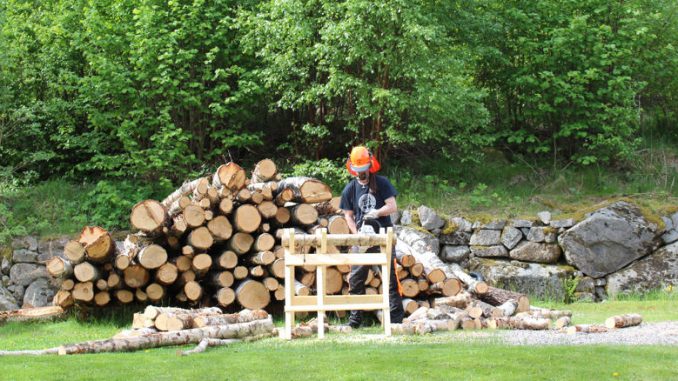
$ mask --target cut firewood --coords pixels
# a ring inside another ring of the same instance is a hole
[[[47,271],[52,277],[62,279],[70,277],[73,273],[73,267],[69,261],[60,257],[56,257],[56,256],[47,261],[46,266]]]
[[[227,307],[231,305],[235,300],[235,292],[233,289],[226,287],[221,288],[217,291],[215,296],[218,304],[223,307]]]
[[[187,298],[191,301],[199,301],[202,296],[204,291],[201,285],[194,281],[189,281],[184,285],[183,290]]]
[[[53,299],[53,305],[58,306],[64,309],[68,308],[74,304],[74,300],[71,292],[66,290],[58,290]]]
[[[274,276],[279,279],[283,279],[284,277],[284,259],[276,259],[273,263],[268,266],[268,269],[270,273]]]
[[[183,218],[189,228],[196,228],[203,225],[205,222],[205,212],[203,208],[198,205],[189,205],[184,209],[183,214]]]
[[[171,285],[177,280],[178,276],[178,271],[177,266],[171,263],[165,263],[157,270],[156,275],[156,280],[159,284],[167,286]]]
[[[230,250],[225,250],[219,255],[217,259],[216,264],[219,268],[226,270],[230,270],[236,267],[238,262],[238,257],[236,253]]]
[[[271,201],[262,201],[257,207],[258,210],[261,215],[263,219],[268,219],[272,218],[276,216],[278,210],[278,206],[277,206]]]
[[[36,321],[51,320],[63,317],[65,313],[64,309],[58,305],[54,306],[37,307],[5,311],[0,311],[0,323],[9,322],[17,322]]]
[[[434,302],[434,306],[445,305],[454,307],[459,308],[466,308],[471,302],[471,295],[466,292],[462,292],[457,295],[439,298],[435,298]]]
[[[232,211],[233,207],[233,203],[231,199],[229,198],[222,198],[219,203],[219,208],[218,206],[219,212],[223,215],[230,215]]]
[[[325,293],[328,295],[336,294],[340,292],[343,286],[343,279],[342,274],[336,268],[332,267],[327,267],[325,271]]]
[[[609,330],[606,326],[602,325],[588,324],[581,324],[579,325],[571,326],[564,328],[564,329],[567,334],[586,333],[605,333]]]
[[[235,290],[238,303],[245,308],[252,309],[260,309],[266,307],[270,301],[270,294],[268,289],[260,282],[250,279],[246,279],[239,283]]]
[[[293,194],[293,201],[303,203],[318,203],[331,200],[332,198],[331,189],[325,184],[315,179],[307,177],[291,177],[284,179],[278,183],[278,192],[288,189],[292,190]]]
[[[75,266],[74,271],[74,275],[77,280],[81,282],[94,282],[101,278],[101,272],[99,269],[89,262],[83,262]]]
[[[252,183],[260,183],[274,179],[277,172],[277,168],[275,164],[272,160],[268,159],[263,159],[257,163],[252,173],[251,179]]]
[[[160,245],[152,244],[140,250],[136,258],[140,265],[147,269],[156,269],[163,265],[167,262],[168,255],[166,250]]]
[[[317,212],[313,206],[306,204],[297,204],[290,209],[291,218],[293,222],[302,225],[311,225],[316,222],[318,217]]]
[[[639,325],[642,323],[642,315],[633,313],[631,314],[627,314],[615,316],[609,317],[611,318],[606,319],[605,324],[606,327],[611,329],[616,328],[622,328]]]
[[[80,234],[79,242],[84,245],[87,259],[94,262],[104,262],[109,259],[115,250],[115,244],[113,239],[109,233],[103,228],[86,226]]]
[[[148,297],[148,299],[154,302],[160,301],[160,300],[164,298],[166,294],[165,289],[161,284],[157,283],[151,283],[146,287],[145,292]]]
[[[274,216],[274,220],[277,225],[281,226],[286,224],[290,221],[291,217],[290,210],[284,207],[279,207],[276,212],[276,215]]]
[[[272,250],[275,244],[275,238],[273,235],[266,233],[262,233],[257,236],[254,242],[253,249],[256,251],[268,251]]]
[[[416,280],[412,279],[404,279],[399,283],[401,283],[402,291],[403,296],[406,297],[412,298],[417,296],[420,292],[418,284]]]
[[[350,232],[346,220],[343,215],[338,215],[334,216],[330,216],[328,219],[328,223],[327,228],[329,234],[349,234]]]
[[[236,253],[240,255],[248,252],[254,243],[254,239],[251,235],[246,233],[238,232],[231,237],[228,242],[229,247]]]
[[[233,230],[231,224],[228,219],[224,216],[216,216],[206,224],[209,231],[213,237],[217,241],[221,241],[228,240],[232,236]]]
[[[555,329],[559,330],[569,326],[571,323],[571,318],[568,316],[563,316],[559,318],[554,322],[554,329]]]
[[[174,265],[176,266],[178,271],[180,272],[184,272],[191,269],[192,263],[192,258],[189,257],[185,255],[180,255],[172,260]]]
[[[249,233],[255,232],[261,223],[261,215],[255,206],[247,204],[243,204],[238,207],[233,214],[233,225],[238,232]]]
[[[87,282],[76,283],[72,292],[73,299],[76,301],[81,301],[87,303],[93,301],[94,297],[94,286],[93,282],[89,281]]]
[[[275,254],[271,251],[263,251],[250,254],[246,257],[248,262],[252,264],[259,265],[269,265],[275,261]]]
[[[494,287],[488,287],[487,293],[478,295],[479,299],[494,306],[499,306],[506,302],[506,301],[513,300],[517,302],[516,312],[522,312],[529,311],[529,299],[526,295],[515,292]]]
[[[134,297],[135,297],[133,292],[129,290],[121,289],[123,290],[116,290],[114,294],[116,298],[120,303],[125,304],[131,303],[134,299]]]
[[[235,279],[231,271],[222,271],[210,273],[209,277],[209,281],[214,287],[220,288],[231,287],[233,284]]]
[[[212,259],[210,255],[203,253],[195,256],[192,261],[192,269],[197,276],[201,276],[205,274],[209,270],[212,265]]]
[[[110,295],[108,291],[100,291],[95,294],[94,299],[95,304],[100,307],[108,305],[111,299]]]
[[[499,317],[495,319],[498,328],[506,328],[534,330],[545,330],[549,329],[551,324],[551,320],[547,319],[534,317],[528,314],[519,314],[512,317]]]
[[[188,237],[187,242],[193,247],[200,250],[206,250],[210,248],[214,243],[214,239],[212,235],[207,227],[201,226],[191,231]]]
[[[300,282],[296,280],[295,281],[295,294],[299,296],[306,296],[310,294],[310,290],[307,286]]]
[[[330,199],[330,200],[315,204],[314,206],[318,212],[319,215],[331,215],[340,212],[340,205],[341,197],[337,196]]]
[[[155,200],[144,200],[133,206],[130,217],[130,221],[133,228],[148,233],[157,233],[164,227],[168,225],[170,220],[167,207]]]
[[[132,265],[127,268],[123,271],[124,279],[125,284],[132,288],[137,288],[145,286],[150,280],[150,275],[147,269],[142,266],[138,265]]]
[[[66,258],[70,261],[72,265],[76,265],[80,263],[85,260],[85,248],[83,244],[78,241],[74,240],[69,240],[66,244],[64,248],[64,254]]]
[[[235,163],[231,162],[220,166],[215,173],[212,180],[212,184],[215,188],[219,189],[223,187],[231,191],[238,191],[244,187],[247,179],[245,170]]]
[[[245,266],[236,266],[233,270],[233,275],[236,280],[240,280],[244,279],[249,275],[249,271],[247,267]]]
[[[135,290],[134,295],[135,299],[139,302],[141,303],[145,303],[149,301],[149,298],[147,293],[140,288],[139,288]]]

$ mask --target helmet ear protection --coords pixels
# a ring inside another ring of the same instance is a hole
[[[371,173],[377,173],[380,169],[380,164],[368,149],[363,146],[358,146],[353,148],[346,163],[347,171],[353,176],[358,176],[358,172],[363,172],[367,170]]]

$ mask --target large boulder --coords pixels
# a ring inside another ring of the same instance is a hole
[[[0,287],[0,311],[14,310],[19,308],[19,307],[12,293],[8,290],[1,286]]]
[[[543,299],[564,300],[566,295],[565,281],[571,278],[576,270],[572,266],[562,265],[546,265],[542,264],[480,258],[472,258],[469,262],[469,269],[482,274],[488,284],[496,287],[513,290]]]
[[[629,293],[644,292],[671,284],[672,285],[678,286],[678,242],[661,248],[652,254],[639,260],[627,267],[608,276],[607,279],[607,291],[608,295],[614,295],[622,293]]]
[[[10,272],[10,278],[12,283],[16,285],[26,286],[30,285],[34,281],[39,278],[48,278],[49,276],[45,267],[45,266],[36,264],[24,263],[18,263],[11,267]]]
[[[447,245],[458,246],[468,246],[470,243],[471,233],[469,232],[458,230],[451,233],[447,233],[445,228],[439,236],[439,240],[441,244]]]
[[[523,241],[515,248],[509,252],[509,257],[517,260],[530,262],[549,263],[556,263],[561,255],[561,248],[555,244],[538,243],[527,241]]]
[[[50,304],[55,294],[55,290],[47,279],[43,278],[39,278],[29,285],[24,294],[22,308],[42,307]]]
[[[417,209],[419,215],[420,221],[421,226],[429,231],[442,228],[445,223],[438,215],[434,210],[423,205]]]
[[[648,254],[658,247],[657,225],[647,220],[636,206],[623,201],[619,201],[587,215],[587,218],[559,236],[559,242],[564,251],[567,262],[581,270],[585,274],[595,278],[604,276],[620,269],[637,259]]]

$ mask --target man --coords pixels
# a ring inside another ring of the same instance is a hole
[[[356,177],[343,189],[340,205],[351,233],[356,234],[363,223],[371,223],[378,222],[378,226],[386,228],[393,226],[389,216],[397,210],[396,198],[397,192],[393,186],[386,177],[375,175],[381,166],[365,146],[358,146],[353,148],[346,165],[349,172]],[[395,246],[391,255],[390,278],[390,287],[389,291],[391,323],[401,323],[404,316],[401,296],[398,290],[398,284],[395,273]],[[365,295],[365,281],[371,266],[352,266],[349,278],[349,295]],[[349,319],[349,325],[354,328],[358,328],[362,322],[363,311],[351,311]],[[370,247],[367,252],[379,252],[379,247]]]

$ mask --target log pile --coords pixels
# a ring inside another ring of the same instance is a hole
[[[348,225],[339,211],[339,197],[333,197],[330,188],[318,180],[306,177],[281,178],[272,160],[265,159],[258,163],[248,178],[245,169],[232,162],[222,165],[211,176],[199,178],[184,184],[162,201],[142,200],[131,209],[130,220],[134,233],[127,236],[122,245],[116,246],[111,234],[101,227],[85,227],[77,240],[69,241],[65,249],[65,258],[56,257],[47,262],[47,270],[52,276],[63,280],[61,289],[54,298],[54,304],[66,308],[76,304],[102,307],[114,304],[138,303],[199,307],[216,306],[231,310],[281,307],[284,296],[284,251],[280,245],[283,228],[293,228],[299,233],[314,233],[317,229],[326,228],[330,234],[349,234]],[[454,296],[465,288],[475,295],[489,294],[487,285],[472,279],[459,268],[448,265],[399,241],[396,269],[405,302],[406,310],[410,312],[422,305],[430,305],[434,298]],[[348,294],[349,265],[327,268],[326,294]],[[298,295],[309,295],[315,292],[315,266],[306,266],[297,270],[295,290]],[[381,293],[381,278],[379,273],[371,270],[366,280],[367,294]],[[348,252],[347,248],[331,247],[329,252]],[[298,248],[303,252],[311,252],[310,246]]]

